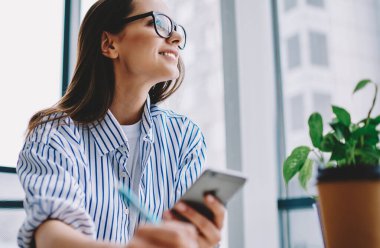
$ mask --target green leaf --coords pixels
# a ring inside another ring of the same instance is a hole
[[[370,118],[369,121],[370,124],[376,125],[380,124],[380,115],[374,118]],[[357,123],[359,124],[361,123],[366,124],[368,120],[368,118],[365,118],[361,120]]]
[[[380,115],[378,116],[373,119],[371,119],[372,122],[370,123],[373,123],[376,127],[379,123],[380,125]]]
[[[347,141],[345,145],[345,151],[347,160],[349,164],[354,164],[356,163],[355,158],[355,151],[356,145],[358,142],[359,141],[355,139],[351,139]]]
[[[330,160],[334,160],[338,161],[344,159],[346,159],[346,150],[344,144],[340,143],[336,143],[333,148],[332,153],[330,159]]]
[[[368,84],[372,82],[370,79],[364,79],[366,80],[362,80],[359,82],[358,83],[355,88],[353,92],[354,93],[360,90],[366,86]]]
[[[357,164],[376,165],[378,165],[378,162],[380,158],[380,151],[375,148],[371,148],[367,147],[368,148],[360,149],[356,150],[355,152],[357,155]]]
[[[351,123],[351,117],[349,113],[344,109],[340,107],[332,105],[333,112],[336,116],[339,121],[347,127],[349,127]]]
[[[291,155],[288,156],[285,161],[283,167],[283,176],[285,180],[286,184],[287,184],[302,167],[306,160],[309,154],[310,150],[310,148],[306,146],[299,146],[292,151]]]
[[[342,159],[335,161],[337,162],[337,166],[339,167],[348,165],[348,163],[347,159]]]
[[[317,148],[320,148],[320,146],[323,136],[323,125],[322,116],[318,113],[313,113],[309,118],[308,122],[309,128],[309,134],[312,141],[313,146]]]
[[[380,115],[374,118],[369,118],[369,124],[371,124],[376,126],[380,124]],[[361,120],[357,123],[359,124],[360,123],[367,124],[368,118],[366,118]]]
[[[320,146],[320,150],[326,152],[331,152],[333,149],[335,145],[336,144],[340,142],[336,138],[333,133],[327,133],[323,138]]]
[[[376,129],[376,126],[372,124],[370,124],[363,127],[359,128],[352,133],[352,137],[353,139],[357,139],[362,136],[368,135],[369,136],[378,136],[378,133]]]
[[[299,181],[301,186],[306,190],[307,190],[307,184],[310,179],[312,175],[312,169],[313,161],[309,159],[306,159],[305,163],[303,164],[302,168],[299,172]]]
[[[379,141],[379,136],[377,135],[372,135],[370,136],[365,136],[364,141],[364,145],[372,146],[376,146],[379,143],[380,139]]]
[[[349,127],[346,126],[337,120],[338,121],[333,121],[330,125],[333,129],[335,131],[334,134],[336,138],[340,141],[343,139],[348,139],[350,138],[350,134]]]
[[[349,132],[352,133],[361,127],[359,124],[352,123],[349,127]]]
[[[353,132],[351,138],[359,141],[359,146],[362,147],[367,147],[376,146],[379,142],[380,141],[379,136],[379,132],[376,128],[378,127],[373,123],[375,122],[370,122],[369,124],[358,129]]]
[[[336,161],[330,161],[326,163],[326,168],[331,168],[336,166]]]

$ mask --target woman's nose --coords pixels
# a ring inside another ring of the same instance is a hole
[[[171,44],[181,44],[179,43],[183,42],[184,37],[181,35],[180,34],[180,33],[175,30],[177,29],[174,29],[171,35],[168,39],[168,42]]]

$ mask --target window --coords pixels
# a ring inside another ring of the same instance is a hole
[[[310,8],[300,8],[297,16],[278,11],[278,29],[279,44],[289,44],[289,35],[298,29],[301,37],[306,33],[308,41],[307,46],[301,46],[300,54],[306,53],[309,57],[310,65],[298,68],[297,73],[281,69],[283,99],[284,109],[291,110],[284,113],[285,123],[293,124],[285,132],[285,138],[286,156],[297,146],[311,144],[307,127],[307,120],[311,113],[317,111],[321,113],[326,125],[325,134],[329,127],[326,123],[330,121],[333,115],[331,108],[332,104],[340,106],[350,111],[352,120],[357,121],[365,117],[373,96],[373,91],[361,92],[352,96],[352,92],[357,82],[362,79],[369,78],[378,82],[380,78],[380,73],[378,69],[380,65],[380,49],[379,40],[380,34],[379,23],[375,21],[380,17],[377,6],[380,1],[365,2],[355,1],[351,4],[343,5],[332,5],[328,12],[321,14],[321,12]],[[281,191],[285,192],[280,202],[296,203],[297,210],[289,206],[280,209],[282,225],[282,247],[323,247],[323,243],[317,211],[312,208],[310,197],[317,194],[315,186],[315,178],[313,178],[308,192],[304,191],[299,185],[297,177],[290,182],[287,188],[282,184]],[[300,92],[300,87],[303,91],[304,111],[304,117],[303,124],[305,128],[302,132],[293,133],[294,129],[300,126],[300,117],[295,114],[300,103],[294,93]],[[325,1],[307,0],[307,4],[323,7]],[[281,57],[289,58],[289,45],[280,51]],[[377,116],[380,111],[380,105],[377,105],[372,116]],[[355,22],[348,22],[348,20],[355,20]],[[364,18],[355,18],[360,15]],[[283,171],[279,170],[280,176]]]
[[[25,218],[25,211],[22,209],[16,209],[18,210],[10,209],[0,209],[0,246],[4,248],[12,248],[17,247],[17,241],[16,243],[18,230]]]
[[[162,103],[162,107],[173,110],[178,113],[183,114],[189,117],[199,125],[205,136],[208,148],[207,153],[207,164],[222,168],[226,166],[225,156],[220,156],[220,154],[225,154],[225,143],[224,130],[225,126],[224,119],[224,91],[223,76],[221,31],[220,12],[220,5],[219,1],[215,0],[200,2],[196,0],[179,1],[173,0],[166,0],[173,14],[173,19],[185,27],[188,37],[187,46],[182,53],[183,58],[186,70],[186,75],[183,83],[179,90],[171,97],[166,102]],[[201,33],[199,30],[205,30]]]
[[[324,6],[324,0],[308,0],[306,1],[308,5],[319,7],[323,8]]]
[[[25,217],[25,211],[22,209],[0,209],[0,247],[15,247],[17,246],[16,242],[18,230],[22,223]],[[0,173],[0,201],[4,200],[9,201],[14,201],[18,200],[23,199],[24,193],[16,174]]]
[[[0,96],[1,115],[7,120],[1,121],[0,136],[0,148],[2,152],[0,158],[0,165],[15,166],[17,161],[18,153],[21,149],[28,121],[36,111],[54,104],[60,96],[61,85],[62,57],[63,23],[64,6],[62,1],[55,2],[46,0],[37,2],[24,1],[21,8],[19,2],[9,1],[2,5],[0,12],[0,28],[6,36],[0,42],[3,51],[0,57],[0,64],[6,65],[0,76],[1,87]]]
[[[290,223],[290,227],[291,243],[290,247],[295,248],[322,248],[324,243],[321,243],[322,237],[322,233],[320,230],[320,223],[318,215],[316,214],[316,210],[312,208],[313,209],[304,209],[296,211],[292,211],[289,213],[291,221]],[[308,220],[308,224],[305,224],[305,220]]]
[[[310,32],[309,35],[309,42],[310,56],[310,60],[311,64],[316,65],[327,66],[328,64],[328,51],[327,40],[326,35],[321,33],[315,32]]]
[[[319,112],[322,116],[324,121],[329,120],[330,120],[332,116],[331,102],[331,95],[329,94],[314,92],[312,98],[313,96],[313,107],[314,111]]]
[[[300,66],[301,62],[301,52],[299,35],[295,35],[293,36],[292,36],[286,41],[287,45],[287,53],[288,69],[292,69],[296,67]]]
[[[96,1],[97,0],[81,0],[80,7],[81,7],[80,14],[80,20],[84,20],[83,19],[88,10]]]
[[[287,11],[294,8],[294,6],[295,8],[297,4],[297,0],[285,0],[284,6],[285,10],[286,11]]]
[[[0,103],[3,120],[0,125],[0,148],[1,152],[0,161],[0,166],[7,166],[12,167],[16,166],[18,155],[24,141],[27,124],[31,116],[40,109],[53,105],[59,98],[61,94],[63,39],[64,1],[57,1],[43,0],[38,2],[30,1],[4,1],[0,10],[0,28],[5,36],[0,40],[0,44],[3,49],[0,58],[0,63],[3,67],[0,76]],[[17,247],[16,235],[25,215],[24,209],[10,209],[0,208],[0,247]],[[16,174],[0,173],[0,201],[22,200],[24,194]]]
[[[291,129],[292,131],[296,131],[304,129],[305,123],[304,112],[305,114],[304,104],[304,100],[302,95],[297,95],[293,97],[291,97],[290,101]]]

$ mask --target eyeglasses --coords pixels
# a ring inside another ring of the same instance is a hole
[[[173,33],[173,31],[175,31],[181,36],[181,40],[178,46],[182,51],[185,47],[186,43],[186,32],[183,26],[179,25],[172,20],[171,18],[164,14],[158,12],[153,11],[149,12],[130,17],[124,18],[123,21],[126,24],[130,23],[139,19],[145,18],[151,16],[153,17],[153,22],[155,30],[158,36],[159,36],[166,39],[167,38],[171,37]]]

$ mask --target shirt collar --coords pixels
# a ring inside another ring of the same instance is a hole
[[[145,141],[146,139],[152,143],[154,142],[153,133],[152,126],[153,128],[153,122],[151,112],[151,106],[149,94],[146,101],[146,102],[144,106],[144,110],[142,116],[142,123],[141,128],[142,128],[141,132]]]
[[[104,155],[108,153],[121,147],[125,147],[126,151],[129,152],[128,142],[127,138],[121,126],[109,109],[106,114],[102,120],[96,121],[90,124],[89,127],[95,139],[96,144],[100,154]],[[142,115],[141,130],[141,134],[144,140],[146,140],[152,143],[154,142],[152,129],[153,125],[152,117],[150,108],[151,108],[150,100],[149,96],[148,96],[144,106],[144,110]]]

